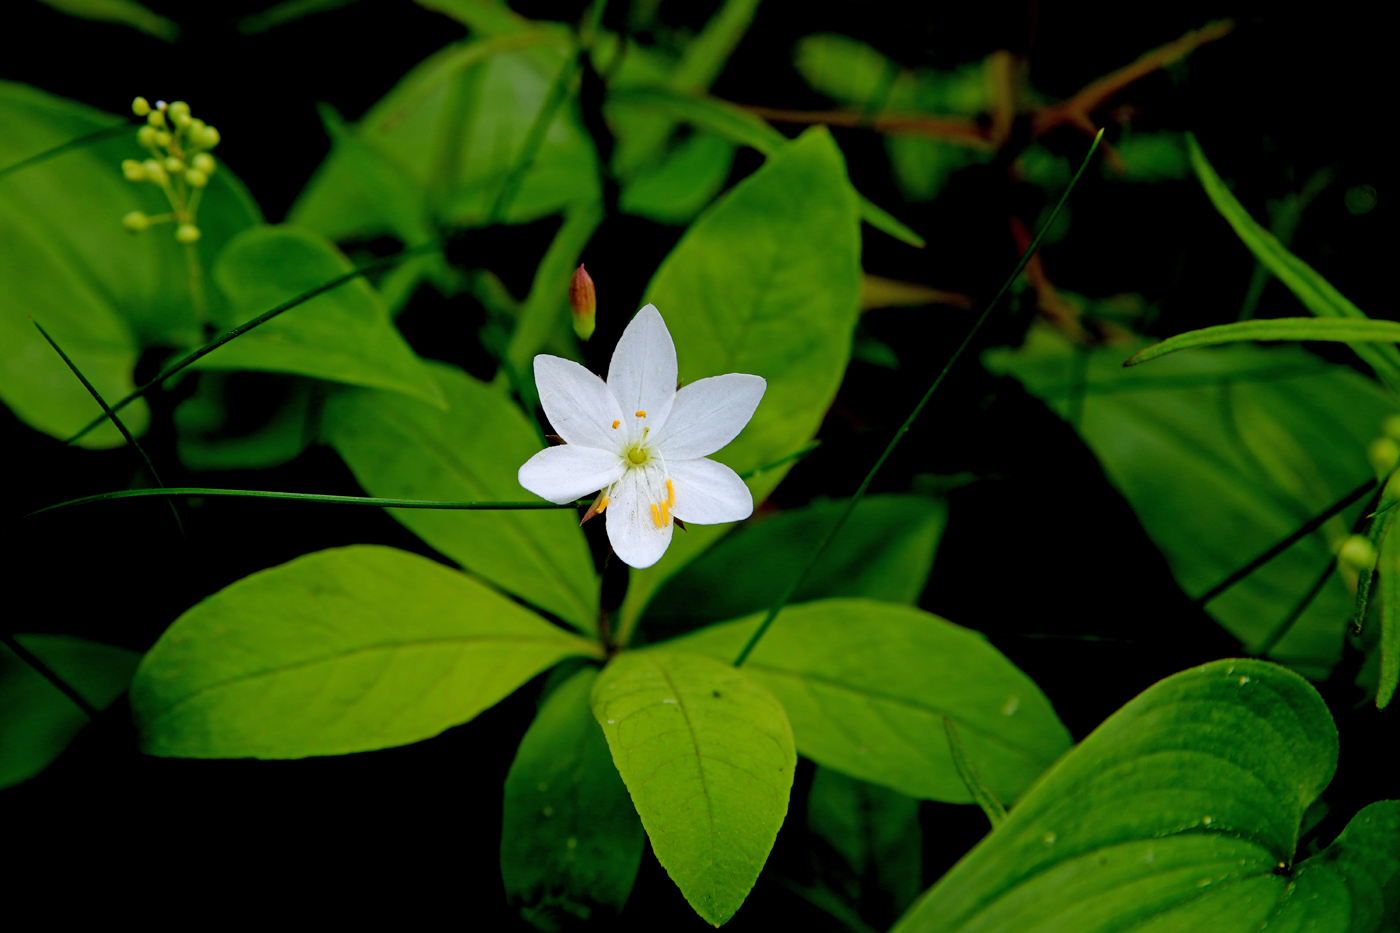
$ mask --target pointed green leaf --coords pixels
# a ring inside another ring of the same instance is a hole
[[[827,767],[922,798],[953,802],[973,801],[954,765],[944,731],[943,716],[953,719],[985,782],[1001,800],[1015,800],[1070,744],[1070,737],[1039,688],[979,634],[914,608],[860,599],[829,599],[784,608],[742,669],[778,697],[787,711],[800,753]],[[762,618],[758,615],[712,627],[665,644],[667,649],[691,651],[732,662]]]
[[[405,393],[441,406],[445,403],[432,377],[391,323],[387,311],[377,294],[362,278],[355,278],[294,308],[217,349],[193,365],[199,368],[223,370],[255,370],[293,373],[332,381]],[[213,276],[231,305],[218,324],[229,329],[351,270],[353,266],[332,244],[313,232],[281,225],[255,227],[237,236],[220,255]]]
[[[1123,366],[1134,366],[1180,350],[1249,340],[1268,341],[1314,341],[1395,343],[1400,337],[1400,323],[1391,321],[1347,318],[1281,318],[1248,320],[1204,328],[1179,334],[1137,352],[1124,362]]]
[[[563,923],[606,919],[620,912],[634,884],[645,839],[639,819],[610,755],[606,739],[591,711],[591,692],[599,670],[590,666],[579,670],[549,694],[521,742],[505,782],[501,856],[502,877],[508,901],[520,908],[523,916],[541,930],[558,930]]]
[[[71,699],[4,645],[0,645],[0,789],[18,784],[38,774],[53,761],[88,722],[87,716]],[[24,633],[15,639],[96,709],[106,709],[126,689],[140,659],[136,652],[68,636]]]
[[[1190,596],[1203,594],[1342,497],[1372,474],[1366,450],[1396,405],[1386,391],[1349,367],[1328,364],[1300,348],[1235,345],[1173,355],[1147,366],[1123,369],[1124,348],[1091,350],[1082,362],[1086,379],[1079,431],[1166,559],[1179,585]],[[1334,556],[1361,506],[1360,502],[1208,603],[1204,608],[1251,650],[1264,643]],[[1354,601],[1344,582],[1335,575],[1270,655],[1312,677],[1323,678],[1339,657]],[[983,362],[994,372],[1011,374],[1063,415],[1074,392],[1075,350],[1057,334],[1035,327],[1021,349],[988,351]]]
[[[727,921],[742,904],[761,871],[785,817],[796,759],[792,737],[782,706],[768,691],[733,666],[689,653],[649,650],[617,655],[599,677],[592,692],[593,708],[658,860],[699,915],[715,927]]]
[[[518,501],[531,498],[518,484],[518,467],[537,452],[540,442],[520,411],[501,388],[489,386],[445,364],[428,363],[450,405],[447,411],[399,394],[361,390],[339,393],[328,401],[325,412],[324,433],[369,495],[378,497],[443,500]],[[479,576],[586,631],[594,631],[598,612],[598,578],[576,514],[567,511],[447,512],[409,510],[390,513],[443,554]]]
[[[1246,659],[1219,661],[1169,677],[1121,708],[1041,779],[999,827],[926,893],[895,928],[898,933],[1062,931],[1076,933],[1124,931],[1240,933],[1308,929],[1377,933],[1395,919],[1395,881],[1400,858],[1394,803],[1369,808],[1330,849],[1299,864],[1292,877],[1278,868],[1292,865],[1303,813],[1334,774],[1337,755],[1336,730],[1321,698],[1300,676],[1273,664]]]
[[[820,424],[845,371],[858,309],[861,275],[857,198],[846,176],[843,156],[824,128],[811,129],[775,153],[763,167],[731,190],[696,221],[654,276],[645,297],[661,311],[676,343],[681,379],[686,382],[729,372],[752,373],[768,379],[767,392],[752,421],[734,442],[713,456],[741,473],[770,463],[804,446]],[[677,535],[665,557],[653,568],[633,572],[623,617],[634,618],[663,579],[721,536],[726,526],[693,526],[688,534]],[[787,472],[784,466],[747,481],[757,501],[763,500]]]
[[[814,540],[819,540],[845,509],[846,500],[832,500],[765,516],[743,525],[669,579],[648,606],[640,631],[649,643],[711,623],[733,619],[768,608],[809,556]],[[865,497],[789,602],[800,603],[823,598],[847,596],[916,604],[926,584],[946,518],[946,508],[941,500],[911,495],[877,495]]]
[[[126,182],[120,166],[123,159],[146,157],[132,131],[25,165],[0,178],[0,397],[26,424],[51,435],[66,439],[102,411],[26,318],[31,315],[53,335],[106,399],[116,400],[133,389],[132,372],[143,345],[192,346],[203,339],[191,296],[186,248],[174,241],[172,225],[161,225],[135,236],[122,227],[122,216],[137,209],[153,216],[170,211],[166,199],[154,185]],[[122,125],[122,118],[18,84],[0,81],[0,167],[12,166],[102,129]],[[205,190],[198,214],[202,237],[195,250],[206,270],[233,234],[260,220],[256,205],[226,166],[221,165]],[[94,448],[121,446],[122,436],[110,423],[83,437],[82,446]],[[138,401],[121,412],[124,423],[139,436],[148,421],[146,402]],[[211,305],[219,302],[212,288],[203,289]]]
[[[566,656],[597,654],[596,646],[561,630],[467,576],[422,557],[380,546],[354,546],[316,552],[240,580],[188,610],[166,631],[142,661],[132,687],[131,700],[143,750],[158,756],[291,758],[348,753],[405,744],[424,739],[472,718]]]
[[[1234,196],[1206,158],[1194,134],[1188,133],[1186,137],[1190,161],[1212,203],[1262,265],[1273,273],[1315,316],[1366,319],[1367,315],[1307,264],[1293,254],[1268,230],[1254,220]],[[1361,343],[1352,345],[1355,352],[1394,387],[1400,386],[1400,350],[1393,346],[1373,346]]]
[[[180,29],[174,22],[154,12],[135,0],[41,0],[46,4],[68,15],[93,21],[118,23],[169,42],[174,42],[179,37]]]

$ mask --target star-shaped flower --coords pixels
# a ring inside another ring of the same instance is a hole
[[[523,488],[560,505],[601,490],[595,509],[604,513],[609,540],[621,561],[643,569],[657,562],[670,544],[675,519],[702,525],[746,519],[753,511],[752,495],[731,468],[705,457],[731,442],[750,420],[766,389],[766,381],[757,375],[729,374],[702,379],[677,390],[677,358],[674,344],[659,311],[650,303],[637,313],[624,332],[614,352],[606,382],[577,363],[549,355],[535,356],[534,369],[539,398],[549,421],[565,444],[540,451],[519,468],[518,479]]]

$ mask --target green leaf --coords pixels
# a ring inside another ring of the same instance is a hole
[[[69,437],[102,411],[26,318],[31,315],[53,335],[106,399],[119,399],[134,389],[131,373],[143,345],[191,346],[203,340],[191,297],[185,249],[174,241],[171,227],[161,225],[136,236],[122,228],[121,217],[136,209],[155,216],[170,208],[155,186],[127,183],[119,166],[123,159],[143,156],[132,134],[108,139],[31,164],[0,178],[0,329],[0,397],[28,425],[58,438]],[[10,166],[101,129],[121,125],[121,118],[18,84],[0,81],[0,166]],[[201,203],[199,221],[203,235],[197,250],[205,269],[232,235],[260,219],[257,206],[223,165],[211,178]],[[104,424],[80,441],[87,448],[120,447],[123,437],[111,424]],[[149,416],[144,400],[122,411],[122,419],[135,434],[143,433]]]
[[[297,201],[290,216],[338,240],[427,206],[436,222],[450,226],[470,226],[484,222],[521,149],[529,129],[573,46],[569,30],[551,25],[448,46],[419,64],[367,113],[353,131],[359,151],[338,146]],[[503,220],[520,224],[553,214],[576,202],[601,199],[597,154],[573,107],[561,107]],[[366,149],[378,154],[375,161],[395,167],[393,186],[368,198],[355,168],[367,160]]]
[[[1234,196],[1207,160],[1193,133],[1186,137],[1191,164],[1213,204],[1263,266],[1273,273],[1315,316],[1366,319],[1366,315],[1306,263],[1287,250],[1275,235],[1255,221]],[[1372,347],[1368,344],[1355,344],[1352,349],[1393,388],[1400,386],[1400,350],[1393,346]]]
[[[698,132],[686,138],[649,171],[637,175],[622,190],[618,206],[627,213],[669,224],[686,224],[711,201],[727,181],[733,161],[736,147],[729,139],[712,133]]]
[[[805,36],[794,46],[794,67],[813,88],[838,102],[866,106],[887,91],[892,76],[890,70],[897,67],[884,55],[866,43],[839,34],[823,33]]]
[[[760,517],[740,527],[668,580],[647,607],[643,625],[648,641],[767,609],[810,555],[813,543],[838,519],[847,502],[836,500]],[[858,596],[898,603],[915,604],[924,590],[947,515],[942,500],[910,495],[873,495],[863,500],[789,602],[797,603],[837,596]]]
[[[535,432],[502,388],[489,386],[447,365],[428,363],[450,407],[445,411],[396,393],[355,390],[338,393],[326,403],[324,435],[349,466],[366,492],[375,497],[446,500],[513,501],[531,498],[518,484],[518,468],[540,448]],[[437,550],[477,575],[588,632],[595,631],[598,608],[598,578],[576,514],[566,511],[454,512],[403,510],[390,513]]]
[[[200,374],[195,392],[174,408],[173,421],[177,430],[177,451],[181,464],[193,471],[259,469],[281,465],[299,456],[315,439],[322,384],[306,378],[270,373],[228,373],[212,371]]]
[[[606,740],[591,711],[590,696],[599,670],[590,666],[579,670],[549,694],[521,742],[505,782],[501,856],[501,871],[507,897],[540,930],[558,930],[566,923],[605,919],[620,913],[634,884],[644,844],[644,833],[626,789],[611,758]]]
[[[1291,878],[1275,869],[1292,864],[1304,811],[1331,779],[1337,759],[1337,733],[1322,699],[1302,678],[1277,665],[1246,658],[1216,662],[1165,678],[1119,710],[1045,775],[999,826],[927,892],[895,928],[897,933],[1063,931],[1087,933],[1134,930],[1228,933],[1302,929],[1305,919],[1320,924],[1306,929],[1369,933],[1382,929],[1382,910],[1394,908],[1400,841],[1393,803],[1366,810],[1333,847],[1301,863]]]
[[[596,646],[561,630],[467,576],[422,557],[382,546],[354,546],[316,552],[237,581],[187,611],[166,631],[142,661],[130,693],[142,750],[157,756],[204,758],[297,758],[377,749],[420,741],[473,718],[543,670],[568,657],[598,655]]]
[[[1348,367],[1331,365],[1296,347],[1227,346],[1174,355],[1146,367],[1123,369],[1121,359],[1140,346],[1092,349],[1076,364],[1074,348],[1047,329],[1036,327],[1020,350],[990,350],[983,361],[994,372],[1014,375],[1033,393],[1066,415],[1078,364],[1086,375],[1080,434],[1101,462],[1110,481],[1126,497],[1187,595],[1203,594],[1343,496],[1372,473],[1365,451],[1395,403],[1378,385]],[[1359,509],[1359,503],[1210,602],[1205,608],[1250,650],[1264,643],[1332,559]],[[1334,577],[1270,655],[1312,677],[1324,678],[1339,657],[1353,601],[1344,582]]]
[[[118,23],[169,42],[174,42],[179,38],[180,30],[176,24],[164,16],[158,15],[134,0],[42,0],[46,5],[71,16],[94,21]]]
[[[730,372],[751,373],[767,378],[767,392],[755,416],[737,439],[713,457],[742,473],[770,463],[804,446],[818,427],[838,387],[849,356],[861,284],[859,223],[856,196],[847,179],[842,155],[825,129],[816,127],[783,148],[700,217],[660,267],[645,296],[661,310],[676,344],[683,382]],[[633,572],[623,617],[634,618],[662,580],[722,535],[726,526],[696,526],[674,540],[667,555],[653,568]],[[787,466],[748,480],[756,502],[762,501],[787,472]]]
[[[194,364],[197,368],[221,370],[255,370],[292,373],[348,384],[397,391],[444,407],[444,399],[425,367],[395,329],[378,295],[362,278],[356,278],[305,303],[224,345]],[[218,324],[227,330],[353,269],[353,265],[329,241],[310,231],[280,225],[251,228],[236,237],[220,255],[213,276],[231,305]]]
[[[834,770],[818,766],[808,796],[808,830],[827,842],[842,858],[846,872],[836,871],[837,876],[846,875],[846,894],[874,924],[882,928],[901,914],[920,892],[922,865],[922,840],[918,801],[882,786],[854,779]]]
[[[67,696],[4,645],[0,643],[0,789],[16,785],[36,775],[56,759],[88,721],[86,714]],[[107,709],[127,687],[140,658],[136,652],[68,636],[25,634],[15,636],[17,641],[78,692],[94,709]]]
[[[1116,148],[1123,167],[1123,173],[1120,177],[1127,181],[1152,183],[1185,178],[1191,170],[1182,135],[1176,132],[1165,131],[1161,132],[1135,132],[1126,135],[1117,142]]]
[[[1381,589],[1381,636],[1379,642],[1380,664],[1379,679],[1375,703],[1379,710],[1388,706],[1400,681],[1400,534],[1395,533],[1393,528],[1382,540],[1376,569]]]
[[[1248,340],[1269,341],[1315,341],[1393,343],[1400,339],[1400,323],[1383,320],[1340,318],[1281,318],[1248,320],[1208,327],[1179,334],[1137,352],[1124,362],[1123,366],[1134,366],[1180,350]]]
[[[597,680],[592,693],[593,710],[658,859],[696,912],[706,921],[718,927],[738,910],[758,877],[786,814],[796,760],[791,730],[781,705],[768,691],[733,666],[689,653],[649,650],[624,653],[614,658]]]
[[[979,634],[914,608],[860,599],[830,599],[785,608],[743,666],[744,672],[777,695],[789,715],[799,752],[818,763],[914,797],[959,803],[973,801],[952,760],[943,724],[945,715],[957,725],[965,746],[985,782],[1001,800],[1014,801],[1070,744],[1070,737],[1039,688]],[[665,644],[668,649],[693,652],[732,662],[762,619],[759,615],[709,628]]]

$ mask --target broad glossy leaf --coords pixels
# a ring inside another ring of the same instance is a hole
[[[713,622],[737,618],[769,607],[811,556],[813,544],[837,521],[848,503],[835,499],[759,518],[740,527],[668,580],[648,606],[641,629],[649,642]],[[941,500],[911,495],[877,495],[865,497],[789,601],[799,603],[830,597],[855,596],[900,603],[916,603],[926,584],[946,518],[946,508]]]
[[[1338,736],[1323,701],[1301,677],[1274,664],[1249,659],[1219,661],[1166,678],[1127,704],[1056,765],[1009,814],[1005,821],[926,893],[895,928],[898,933],[931,933],[935,931],[1107,933],[1113,931],[1244,933],[1300,928],[1368,933],[1379,930],[1380,903],[1395,907],[1394,883],[1400,863],[1400,834],[1384,831],[1395,824],[1394,803],[1364,814],[1334,846],[1297,866],[1291,878],[1276,868],[1293,865],[1302,814],[1330,780],[1336,765]]]
[[[808,829],[831,846],[845,864],[833,872],[848,897],[871,922],[882,929],[899,916],[918,894],[922,883],[922,839],[918,801],[885,787],[852,778],[830,768],[817,767],[808,796]]]
[[[837,389],[849,357],[861,283],[859,221],[856,196],[847,179],[842,155],[824,128],[811,129],[773,155],[765,165],[726,194],[693,225],[654,276],[645,298],[660,310],[676,343],[681,378],[685,382],[729,372],[751,373],[765,377],[768,389],[752,421],[734,442],[713,457],[741,473],[767,465],[803,447],[819,425]],[[623,616],[634,618],[661,581],[723,534],[725,526],[692,526],[689,533],[676,536],[667,555],[651,569],[633,572]],[[786,474],[786,466],[748,480],[756,502],[762,500]]]
[[[416,742],[469,720],[554,663],[571,656],[597,654],[596,646],[561,630],[470,577],[419,556],[380,546],[354,546],[316,552],[240,580],[188,610],[166,631],[142,661],[130,693],[143,751],[158,756],[206,758],[289,758],[350,753]]]
[[[55,760],[88,721],[87,716],[73,701],[6,646],[0,644],[0,789],[18,784],[37,774]],[[129,650],[63,635],[24,634],[15,636],[22,647],[30,651],[96,709],[106,709],[127,688],[141,656]]]
[[[683,652],[650,650],[626,652],[614,658],[595,683],[592,695],[593,709],[658,860],[699,915],[716,926],[728,920],[743,902],[762,868],[786,814],[796,760],[791,731],[781,705],[767,690],[730,664]]]
[[[884,785],[914,797],[960,803],[973,800],[952,762],[943,723],[945,715],[957,725],[969,756],[986,784],[1004,803],[1016,799],[1070,744],[1070,737],[1041,690],[980,634],[915,608],[860,599],[829,599],[784,608],[741,669],[776,695],[786,709],[800,754],[854,777]],[[732,663],[763,617],[758,616],[714,626],[665,644],[666,649],[699,653]]]
[[[431,375],[391,323],[387,309],[363,278],[355,278],[289,310],[210,353],[194,365],[206,369],[285,372],[403,393],[441,406],[445,403]],[[220,255],[213,276],[230,304],[218,324],[229,329],[352,270],[353,266],[330,242],[310,231],[281,225],[254,227],[237,236]]]
[[[296,203],[291,218],[339,240],[363,229],[388,226],[391,219],[426,202],[436,220],[458,227],[484,223],[552,84],[572,47],[567,29],[541,27],[498,37],[451,44],[417,66],[368,112],[352,132],[359,144],[397,168],[396,176],[407,180],[420,194],[410,198],[398,180],[369,200],[363,194],[365,183],[347,163],[362,164],[365,153],[338,146]],[[596,152],[573,107],[561,107],[503,219],[509,223],[523,223],[552,214],[577,201],[596,201],[601,197]]]
[[[611,756],[606,739],[591,710],[591,692],[599,670],[590,666],[577,671],[548,695],[521,742],[505,782],[501,856],[502,877],[508,900],[541,930],[560,929],[561,923],[604,919],[620,912],[633,886],[642,854],[645,833]]]
[[[191,297],[185,249],[174,241],[172,226],[158,226],[136,236],[123,229],[121,218],[134,209],[156,216],[170,208],[155,186],[125,181],[120,166],[122,159],[144,156],[132,132],[36,162],[0,177],[0,351],[0,397],[24,421],[40,431],[66,439],[102,411],[29,322],[28,315],[43,324],[106,399],[121,398],[134,387],[131,372],[144,344],[193,345],[203,339]],[[0,81],[0,167],[8,167],[93,132],[121,124],[121,118],[18,84]],[[205,190],[198,216],[203,236],[196,249],[205,270],[232,235],[260,219],[256,205],[226,167],[220,166]],[[80,444],[95,448],[121,446],[123,439],[108,423],[87,434]],[[125,408],[122,419],[137,434],[143,432],[149,415],[144,400]],[[215,306],[219,296],[206,294]]]
[[[1179,334],[1139,351],[1123,362],[1125,366],[1135,366],[1180,350],[1251,340],[1262,341],[1313,341],[1393,343],[1400,339],[1400,323],[1392,321],[1344,318],[1278,318],[1248,320],[1208,327]]]
[[[445,364],[427,363],[449,403],[446,411],[397,393],[357,390],[339,393],[328,401],[324,416],[325,437],[347,463],[364,489],[371,496],[444,500],[521,500],[529,495],[518,486],[517,468],[540,449],[536,434],[503,389],[487,385]],[[473,573],[586,631],[594,631],[598,610],[598,579],[576,514],[570,511],[390,511],[395,517],[439,551]]]
[[[1297,348],[1219,347],[1176,355],[1125,371],[1120,362],[1141,345],[1090,350],[1080,432],[1165,557],[1183,591],[1201,595],[1371,476],[1366,448],[1395,404],[1379,386],[1347,367],[1331,365]],[[1205,608],[1248,648],[1261,644],[1290,611],[1332,559],[1359,504],[1210,602]],[[1352,595],[1335,575],[1270,656],[1311,676],[1323,677],[1340,656],[1344,628],[1352,608]],[[1070,390],[1073,350],[1047,329],[1035,328],[1021,349],[990,351],[983,360],[993,372],[1014,374],[1032,392],[1063,413]]]
[[[1320,317],[1366,318],[1366,314],[1307,264],[1293,254],[1269,231],[1255,221],[1233,195],[1206,158],[1194,135],[1188,133],[1186,139],[1190,162],[1213,204],[1260,263],[1288,287],[1310,312]],[[1353,345],[1354,351],[1394,388],[1400,385],[1400,348],[1384,345],[1358,344]]]

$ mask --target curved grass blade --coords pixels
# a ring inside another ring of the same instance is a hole
[[[156,496],[241,497],[300,501],[328,504],[414,509],[479,510],[559,509],[576,508],[578,503],[558,504],[542,501],[443,501],[341,496],[269,491],[187,487],[124,490],[93,495],[63,502],[41,508],[26,514],[22,518],[30,518],[45,513],[69,507],[110,500]]]
[[[977,803],[983,810],[993,828],[999,825],[1006,817],[1006,809],[981,779],[970,759],[963,744],[957,727],[948,716],[943,716],[943,723],[951,755],[956,771]]]
[[[1249,340],[1272,341],[1311,341],[1400,343],[1400,324],[1395,321],[1346,318],[1280,318],[1276,319],[1255,319],[1208,327],[1183,333],[1143,349],[1124,361],[1123,367],[1135,366],[1180,350]]]
[[[1102,139],[1101,129],[1094,139],[1080,167],[1067,186],[1053,210],[1000,289],[988,304],[923,396],[888,443],[849,501],[845,510],[817,546],[805,565],[779,597],[733,663],[741,667],[779,613],[864,496],[875,476],[935,393],[950,371],[970,345],[975,336],[1033,256],[1093,158]]]
[[[97,390],[45,329],[36,321],[31,318],[31,322],[98,403],[106,416],[110,418],[125,439],[142,458],[152,478],[159,488],[165,486],[149,456],[122,421],[108,405]],[[168,500],[172,515],[183,537],[184,534],[183,523],[173,500]]]
[[[1190,161],[1208,196],[1218,211],[1230,224],[1242,241],[1262,264],[1293,292],[1309,311],[1318,316],[1365,319],[1365,314],[1306,263],[1296,257],[1270,232],[1255,221],[1233,195],[1206,158],[1194,134],[1186,133]],[[1400,351],[1393,347],[1374,347],[1361,343],[1351,348],[1393,389],[1400,387]]]
[[[131,130],[131,124],[124,122],[117,125],[103,128],[68,141],[0,169],[0,179],[28,168],[70,151],[92,145],[107,139],[124,134]]]
[[[289,310],[358,277],[392,267],[412,257],[440,249],[442,244],[438,239],[430,242],[407,248],[394,255],[365,264],[295,297],[247,321],[188,354],[164,369],[152,379],[109,407],[112,412],[117,411],[144,395],[170,377],[232,340]],[[109,418],[109,414],[104,412],[65,442],[71,445]]]

